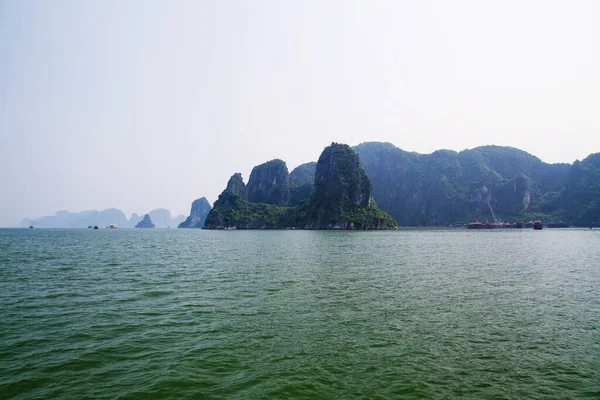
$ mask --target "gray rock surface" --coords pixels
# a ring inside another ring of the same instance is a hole
[[[289,206],[291,203],[290,184],[288,170],[285,162],[279,159],[275,159],[254,167],[251,173],[247,187],[248,197],[248,201],[255,203],[260,203],[271,204],[281,206]]]
[[[155,224],[153,223],[149,214],[145,214],[142,220],[137,224],[136,224],[135,228],[155,228]]]
[[[243,199],[248,200],[247,190],[246,186],[243,180],[241,173],[236,173],[232,175],[228,182],[226,189],[230,191]]]
[[[211,207],[208,201],[205,197],[203,197],[196,200],[192,203],[190,214],[183,222],[179,224],[178,228],[203,228],[205,220],[211,209]]]

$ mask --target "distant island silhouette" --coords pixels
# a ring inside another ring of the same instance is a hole
[[[102,211],[91,210],[74,213],[66,211],[59,211],[53,216],[47,216],[31,219],[23,219],[21,223],[22,227],[32,226],[36,228],[85,228],[89,226],[95,226],[104,227],[114,223],[120,228],[134,228],[138,223],[142,221],[143,217],[134,212],[129,219],[126,216],[121,210],[114,208],[110,208]],[[147,213],[157,228],[177,227],[178,224],[185,220],[185,216],[181,215],[173,217],[168,209],[160,208],[151,211]]]

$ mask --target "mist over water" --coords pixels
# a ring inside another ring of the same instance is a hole
[[[600,398],[600,231],[587,229],[482,231],[442,230],[379,232],[148,230],[32,230],[0,230],[0,392],[3,398],[264,398],[513,398]]]

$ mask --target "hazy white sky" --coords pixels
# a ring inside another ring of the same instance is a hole
[[[282,1],[124,1],[0,0],[0,226],[18,224],[21,218],[52,214],[61,208],[71,211],[116,207],[130,214],[165,206],[174,214],[188,214],[191,201],[203,195],[213,202],[234,172],[242,172],[246,181],[252,166],[274,158],[285,159],[290,170],[299,164],[317,159],[322,149],[333,141],[355,145],[365,141],[388,141],[405,150],[427,153],[440,148],[460,150],[486,144],[509,145],[531,152],[547,162],[572,162],[600,149],[600,1],[478,1]]]

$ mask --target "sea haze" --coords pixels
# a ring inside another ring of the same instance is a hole
[[[600,398],[600,269],[600,231],[591,229],[470,231],[464,230],[431,230],[358,232],[298,231],[110,230],[0,230],[0,392],[3,398],[240,398],[470,398],[485,399]]]

